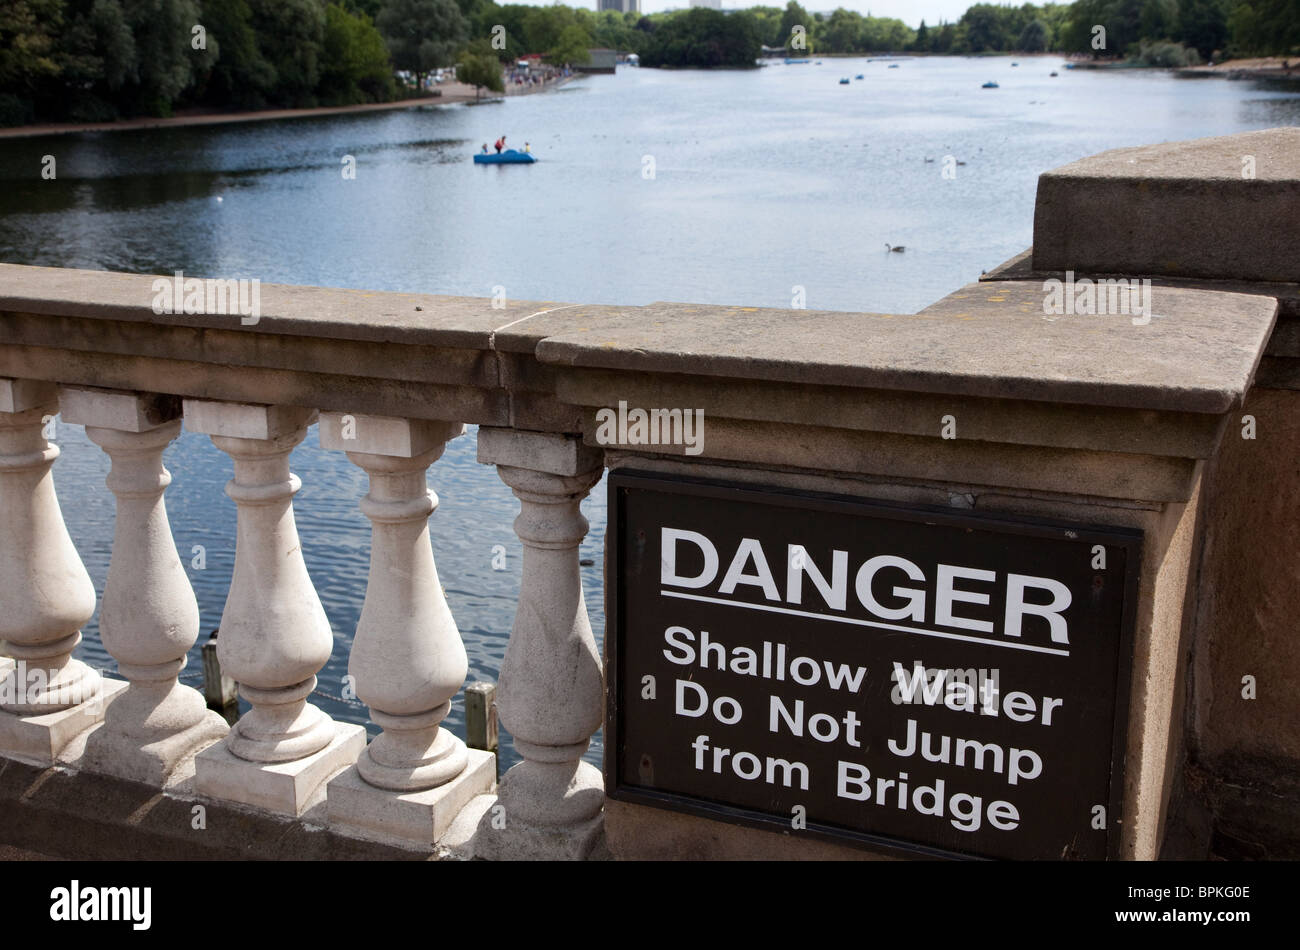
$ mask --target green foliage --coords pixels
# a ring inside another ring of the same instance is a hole
[[[642,65],[703,68],[720,67],[754,67],[762,45],[755,19],[743,11],[729,14],[706,8],[693,8],[666,17],[655,22],[641,57]]]
[[[497,92],[503,92],[504,88],[501,65],[488,39],[474,40],[461,54],[456,65],[456,77],[461,82],[475,86],[477,92],[485,88]]]
[[[40,81],[58,76],[59,67],[56,57],[56,42],[61,22],[63,5],[61,0],[8,0],[0,6],[0,89],[10,90],[16,103],[18,92],[31,93]],[[11,105],[6,113],[10,119],[25,113],[31,108]],[[0,115],[0,122],[4,122],[6,115]]]
[[[1144,42],[1150,48],[1154,41],[1169,40],[1194,49],[1204,58],[1226,49],[1240,56],[1285,55],[1300,50],[1300,0],[1079,0],[1070,6],[1067,25],[1060,39],[1061,50],[1113,57],[1129,54],[1141,59]],[[1106,47],[1100,50],[1093,47],[1092,37],[1095,25],[1106,30]],[[1176,56],[1162,47],[1160,56]]]
[[[394,65],[416,75],[418,88],[422,88],[423,76],[434,69],[451,65],[456,52],[464,45],[468,35],[468,23],[455,0],[386,0],[375,23],[387,43]]]
[[[589,50],[593,41],[580,25],[571,25],[564,28],[553,47],[547,51],[545,58],[547,62],[556,65],[581,64],[590,62]]]
[[[338,4],[332,2],[327,8],[322,60],[323,64],[318,91],[320,99],[327,104],[351,104],[391,99],[394,91],[393,77],[386,46],[382,37],[365,14],[352,14]]]
[[[203,24],[211,37],[219,38],[219,54],[199,92],[197,99],[212,107],[233,107],[239,109],[254,109],[264,107],[279,75],[262,53],[251,25],[252,15],[247,0],[203,0]]]
[[[1179,68],[1197,64],[1201,61],[1196,49],[1185,47],[1181,43],[1165,40],[1141,41],[1134,61],[1140,65],[1167,68]]]
[[[251,16],[250,24],[263,58],[273,66],[276,72],[276,81],[268,97],[273,104],[291,107],[306,107],[317,105],[315,90],[320,78],[320,61],[323,48],[326,15],[324,0],[248,0]]]
[[[397,93],[393,68],[422,75],[452,62],[456,50],[464,50],[458,64],[491,88],[495,63],[538,52],[554,62],[582,62],[591,46],[640,53],[644,66],[752,66],[762,45],[790,47],[794,26],[804,27],[805,52],[862,53],[909,50],[935,54],[1022,51],[1076,52],[1111,58],[1128,55],[1141,64],[1177,66],[1208,56],[1300,56],[1300,0],[1076,0],[1072,3],[974,3],[956,23],[923,24],[915,31],[899,20],[868,16],[843,8],[813,15],[797,0],[728,13],[698,8],[645,16],[556,5],[498,4],[492,0],[0,0],[0,124],[63,120],[96,121],[137,114],[166,115],[191,105],[237,109],[389,100]],[[194,49],[191,30],[200,24],[206,29],[206,48]],[[1106,48],[1092,48],[1096,26],[1106,30]],[[504,47],[495,49],[490,42],[498,25],[504,29]]]
[[[1208,58],[1217,50],[1223,49],[1227,44],[1228,35],[1227,14],[1224,3],[1219,0],[1180,0],[1178,7],[1178,37],[1184,44],[1197,50],[1201,56]]]
[[[1049,27],[1040,19],[1035,19],[1025,26],[1018,40],[1017,49],[1027,52],[1043,52],[1048,49],[1050,38]]]
[[[811,42],[814,20],[804,8],[794,0],[789,0],[781,16],[777,37],[779,42],[773,45],[784,45],[792,55],[798,55],[799,50],[794,44],[797,27],[801,27],[805,34],[806,51],[811,50],[812,46]]]

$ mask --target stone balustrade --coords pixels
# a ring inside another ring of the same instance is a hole
[[[603,775],[582,758],[605,716],[605,671],[579,583],[578,546],[589,529],[579,505],[608,467],[1140,529],[1143,533],[1129,715],[1122,857],[1155,858],[1183,789],[1183,765],[1203,735],[1231,744],[1196,718],[1209,679],[1184,675],[1214,662],[1205,618],[1217,616],[1195,576],[1223,572],[1213,545],[1236,515],[1204,505],[1226,489],[1206,476],[1224,466],[1224,447],[1267,362],[1271,459],[1295,458],[1294,409],[1300,291],[1294,269],[1249,284],[1181,267],[1154,282],[1154,320],[1046,318],[1043,286],[1074,253],[1054,245],[1050,262],[1021,258],[913,316],[664,304],[624,308],[265,285],[256,322],[221,313],[154,314],[151,276],[0,265],[0,626],[6,679],[0,701],[0,755],[36,765],[56,764],[294,820],[321,815],[339,835],[477,857],[859,856],[862,852],[606,799]],[[515,530],[524,548],[520,600],[499,680],[499,713],[522,759],[497,782],[490,755],[469,749],[442,725],[467,673],[466,654],[436,566],[438,458],[469,424],[477,427],[478,453],[520,501]],[[337,646],[300,550],[290,455],[315,423],[326,451],[343,451],[370,481],[358,504],[372,525],[368,585],[348,669],[379,733],[368,745],[362,727],[337,723],[309,701],[318,673]],[[237,548],[217,653],[250,708],[229,730],[177,676],[198,632],[197,608],[169,532],[162,452],[182,429],[207,435],[232,461],[228,514],[237,524]],[[59,412],[107,452],[117,521],[109,577],[99,608],[102,639],[123,678],[103,679],[71,655],[96,607],[94,590],[64,527],[55,490],[58,451],[45,430]],[[622,405],[703,409],[708,432],[699,446],[655,445],[602,427],[601,411]],[[1277,517],[1293,527],[1300,487],[1293,477]],[[1295,675],[1300,656],[1292,647],[1282,662]],[[1288,590],[1285,569],[1269,590]]]

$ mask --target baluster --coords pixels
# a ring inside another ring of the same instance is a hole
[[[162,494],[172,479],[162,462],[163,451],[181,432],[181,400],[170,396],[67,387],[60,391],[63,421],[85,425],[87,436],[108,454],[113,464],[106,483],[117,499],[112,554],[100,612],[100,640],[130,685],[106,711],[104,722],[88,737],[81,766],[136,781],[157,785],[177,784],[192,778],[194,753],[227,735],[228,728],[221,716],[209,710],[198,692],[177,682],[199,630],[199,612],[194,593],[175,547]]]
[[[354,762],[366,743],[363,726],[337,723],[306,699],[316,687],[316,675],[333,651],[333,632],[305,567],[291,502],[302,483],[289,471],[289,454],[304,439],[315,410],[185,399],[184,419],[189,430],[209,434],[217,447],[234,459],[234,477],[225,488],[238,507],[235,567],[218,637],[218,657],[223,670],[240,684],[240,694],[252,707],[231,729],[225,742],[205,748],[196,758],[196,787],[200,793],[295,816],[320,802],[327,779]]]
[[[96,591],[65,528],[50,469],[60,450],[46,439],[44,428],[58,413],[58,390],[53,384],[27,380],[0,379],[0,638],[11,663],[0,684],[0,754],[49,766],[69,747],[70,741],[103,719],[105,705],[127,684],[105,682],[96,671],[70,656],[81,640],[80,628],[94,615]]]
[[[431,545],[428,520],[438,503],[426,482],[427,468],[442,455],[447,441],[464,433],[464,424],[325,412],[320,419],[321,447],[342,451],[369,476],[369,491],[359,505],[373,526],[367,590],[348,664],[358,697],[370,707],[370,716],[382,730],[361,755],[355,766],[330,781],[327,794],[330,823],[354,835],[428,846],[439,839],[459,810],[475,796],[490,791],[496,779],[493,754],[466,748],[464,742],[440,726],[469,671],[465,649],[440,584]]]
[[[522,580],[516,617],[500,673],[498,693],[499,720],[509,730],[522,761],[506,772],[499,789],[500,814],[483,816],[473,843],[473,855],[488,858],[587,858],[603,836],[604,785],[599,769],[581,760],[592,736],[602,725],[604,701],[603,665],[590,626],[580,579],[578,546],[589,528],[579,504],[603,473],[603,454],[574,437],[500,429],[479,428],[478,461],[497,465],[499,476],[522,502],[514,527],[523,544]]]

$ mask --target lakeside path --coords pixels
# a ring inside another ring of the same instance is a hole
[[[94,123],[66,123],[31,125],[0,129],[0,139],[21,138],[74,133],[210,125],[326,116],[473,102],[477,99],[474,86],[452,82],[442,85],[441,95],[385,102],[346,106],[249,111],[243,112],[191,114],[166,118],[143,118]],[[510,95],[533,94],[557,88],[574,77],[564,77],[540,87],[522,89]]]
[[[1229,78],[1300,78],[1300,59],[1295,59],[1280,57],[1259,58],[1228,60],[1220,63],[1182,68],[1178,72],[1184,75],[1227,76]]]

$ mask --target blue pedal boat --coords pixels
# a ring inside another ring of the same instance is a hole
[[[508,149],[500,153],[478,153],[473,156],[475,164],[531,164],[537,161],[536,157],[531,154],[512,149]]]

